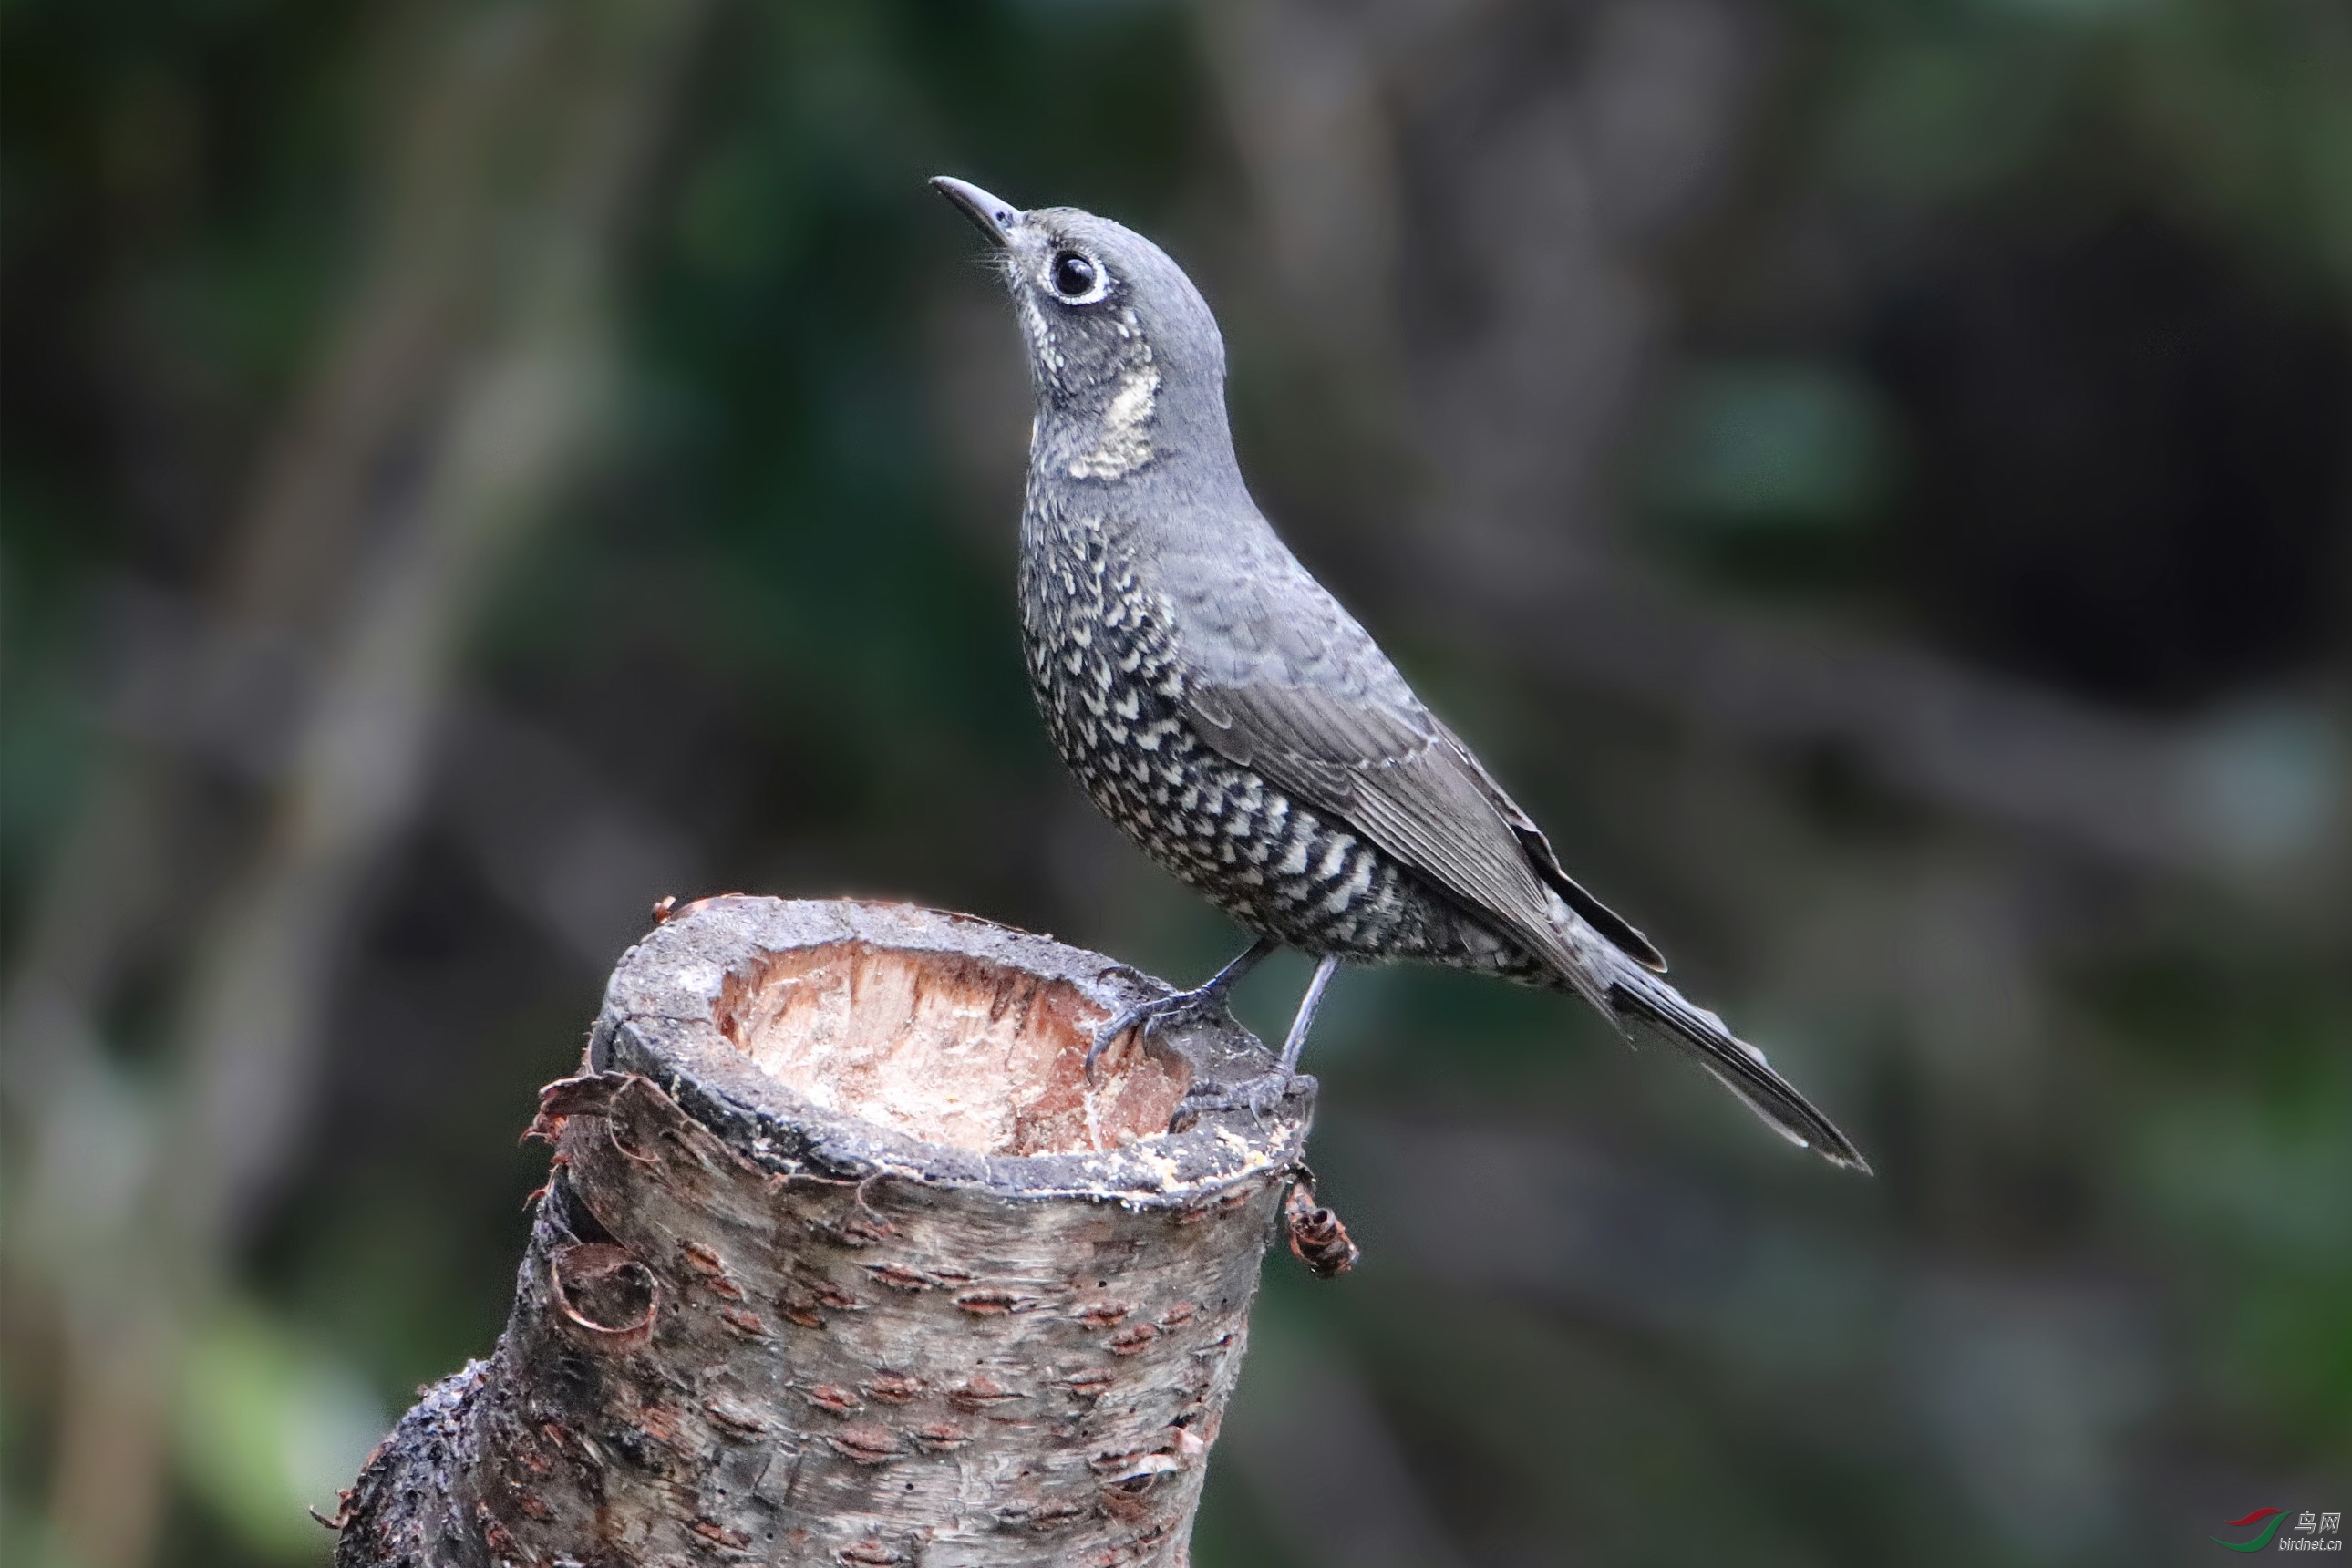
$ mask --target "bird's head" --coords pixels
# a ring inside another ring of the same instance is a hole
[[[968,182],[940,176],[930,183],[989,239],[1020,317],[1042,422],[1066,424],[1076,446],[1064,456],[1072,478],[1120,478],[1188,447],[1225,444],[1223,342],[1210,307],[1181,268],[1153,242],[1110,220],[1074,208],[1019,209]]]

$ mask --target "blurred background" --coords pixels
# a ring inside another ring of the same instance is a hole
[[[1442,973],[1344,976],[1308,1058],[1326,1084],[1316,1163],[1367,1261],[1335,1286],[1276,1256],[1195,1546],[1202,1565],[2206,1563],[2226,1519],[2352,1504],[2352,15],[2338,0],[1536,0],[722,4],[705,0],[8,0],[0,6],[0,679],[1,1558],[82,1568],[324,1563],[335,1494],[417,1386],[490,1348],[545,1154],[515,1147],[539,1085],[571,1070],[608,969],[663,893],[887,894],[1046,930],[1192,984],[1238,938],[1099,822],[1050,753],[1022,683],[1011,583],[1028,406],[1014,328],[969,230],[921,182],[953,172],[1024,205],[1086,205],[1160,237],[1221,310],[1243,460],[1270,516],[1549,829],[1568,862],[1860,1140],[1879,1176],[1849,1180],[1787,1149],[1705,1080],[1632,1053],[1562,1001]],[[1244,988],[1244,1018],[1278,1031],[1306,972],[1287,958]]]

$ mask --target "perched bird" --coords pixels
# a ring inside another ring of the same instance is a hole
[[[1290,945],[1319,959],[1280,1055],[1291,1073],[1322,995],[1339,963],[1419,960],[1574,992],[1620,1026],[1643,1025],[1682,1047],[1786,1137],[1842,1165],[1868,1170],[1855,1146],[1746,1043],[1660,978],[1665,963],[1643,934],[1568,876],[1542,832],[1453,732],[1426,709],[1370,637],[1293,556],[1253,502],[1237,465],[1225,413],[1223,342],[1209,306],[1178,265],[1144,237],[1071,207],[1022,211],[963,180],[932,181],[986,236],[1011,294],[1024,338],[1036,401],[1019,551],[1019,602],[1029,674],[1053,742],[1097,805],[1155,859],[1256,936],[1250,947],[1203,985],[1124,1011],[1097,1031],[1087,1065],[1126,1031],[1223,1015],[1232,984],[1276,949]]]

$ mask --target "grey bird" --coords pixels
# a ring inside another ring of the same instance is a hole
[[[1651,942],[1565,873],[1544,834],[1452,731],[1425,708],[1370,636],[1294,557],[1250,498],[1227,426],[1223,341],[1207,303],[1181,269],[1152,242],[1112,221],[1070,207],[1023,211],[969,183],[941,176],[931,184],[985,235],[1011,294],[1024,338],[1036,402],[1019,550],[1019,603],[1029,675],[1053,742],[1095,804],[1153,858],[1255,935],[1250,947],[1203,985],[1125,1011],[1097,1030],[1087,1067],[1124,1033],[1223,1014],[1233,984],[1280,946],[1319,960],[1281,1051],[1281,1074],[1291,1074],[1324,991],[1340,962],[1423,961],[1576,993],[1619,1026],[1642,1026],[1680,1047],[1784,1136],[1840,1165],[1869,1170],[1854,1145],[1748,1045],[1659,977],[1666,966]]]

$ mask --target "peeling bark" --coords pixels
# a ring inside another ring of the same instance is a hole
[[[1092,1025],[1160,984],[1102,957],[982,921],[904,907],[727,897],[687,907],[629,952],[613,976],[582,1075],[548,1087],[533,1130],[557,1148],[504,1333],[494,1353],[429,1390],[364,1468],[341,1515],[337,1564],[844,1564],[1183,1563],[1208,1455],[1241,1363],[1258,1268],[1302,1149],[1314,1089],[1303,1079],[1260,1121],[1243,1110],[1209,1110],[1179,1134],[1162,1131],[1189,1087],[1243,1083],[1271,1065],[1263,1046],[1234,1025],[1115,1047],[1090,1086],[1079,1063]]]

